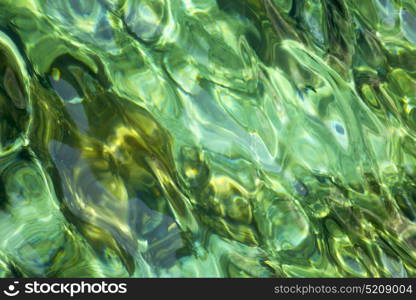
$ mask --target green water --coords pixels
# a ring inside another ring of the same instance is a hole
[[[415,277],[416,273],[416,4],[413,0],[121,0],[0,0],[0,276],[77,277]]]

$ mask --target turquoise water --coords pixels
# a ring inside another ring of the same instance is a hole
[[[122,0],[116,1],[0,0],[0,275],[5,277],[413,277],[416,273],[416,166],[414,145],[416,137],[416,4],[409,0],[292,0]]]

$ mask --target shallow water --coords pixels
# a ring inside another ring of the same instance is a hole
[[[416,6],[414,0],[121,0],[117,1],[45,0],[0,0],[0,276],[76,277],[416,277]]]

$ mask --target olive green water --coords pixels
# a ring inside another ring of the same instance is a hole
[[[411,0],[90,0],[0,0],[0,276],[108,277],[416,277],[416,3]]]

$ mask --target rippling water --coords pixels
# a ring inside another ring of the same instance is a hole
[[[406,277],[416,275],[416,6],[413,0],[94,0],[0,0],[0,276],[107,277]]]

